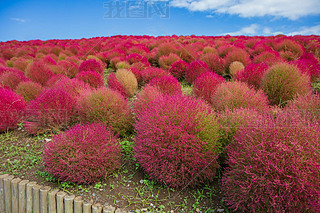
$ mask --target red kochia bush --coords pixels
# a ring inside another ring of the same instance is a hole
[[[158,88],[159,90],[160,91],[165,94],[182,94],[181,86],[178,80],[172,76],[162,76],[164,77],[156,78],[153,79],[148,83],[152,86],[154,86]]]
[[[251,61],[250,58],[249,54],[244,50],[242,49],[237,49],[228,53],[228,55],[226,57],[225,65],[226,69],[228,69],[231,63],[235,61],[239,61],[240,62],[245,66]]]
[[[80,64],[79,68],[79,72],[88,71],[94,71],[102,75],[103,73],[104,68],[102,67],[101,63],[100,63],[95,59],[91,59],[84,61]]]
[[[246,83],[242,82],[235,81],[233,82],[228,82],[220,84],[216,89],[212,97],[212,103],[215,109],[222,111],[227,109],[232,110],[239,108],[246,108],[260,110],[264,110],[268,109],[268,99],[261,89],[257,91],[253,88],[248,86]]]
[[[27,109],[27,119],[25,127],[27,131],[31,134],[33,134],[47,130],[57,130],[66,127],[71,120],[73,115],[75,114],[75,105],[76,103],[74,98],[70,96],[67,92],[61,89],[51,89],[41,92],[36,99],[30,102]]]
[[[102,87],[95,90],[85,92],[78,98],[77,107],[82,122],[90,123],[97,122],[102,123],[114,131],[121,136],[125,136],[132,131],[133,117],[129,105],[128,101],[119,93],[109,88]]]
[[[25,73],[26,77],[27,77],[33,81],[39,83],[44,86],[46,83],[54,74],[46,64],[39,62],[34,62],[30,64],[29,64],[27,68]]]
[[[218,124],[216,119],[216,115],[207,104],[199,99],[180,95],[166,95],[162,98],[154,99],[147,108],[143,109],[141,113],[137,115],[137,122],[135,126],[137,134],[135,139],[136,143],[135,152],[135,157],[141,166],[152,179],[166,184],[172,187],[191,186],[195,186],[207,180],[214,180],[216,169],[219,165],[216,161],[220,146],[218,143]]]
[[[249,63],[242,72],[238,72],[234,75],[234,79],[240,81],[245,82],[249,85],[254,87],[257,89],[261,88],[261,86],[262,78],[265,72],[269,67],[267,64],[263,63],[253,64],[255,63]]]
[[[189,67],[189,64],[187,62],[180,60],[181,61],[174,62],[169,70],[169,71],[175,78],[179,79],[179,80],[184,78],[185,76],[185,74]]]
[[[239,128],[235,137],[235,141],[228,149],[228,162],[229,168],[222,178],[222,189],[227,203],[231,208],[241,212],[292,212],[296,213],[305,212],[319,212],[320,208],[320,203],[319,199],[320,193],[320,152],[320,128],[319,124],[315,123],[303,118],[298,113],[280,113],[275,121],[271,116],[265,116],[257,119],[255,125],[249,128]]]
[[[11,90],[10,89],[0,88],[0,132],[6,131],[7,130],[16,128],[20,120],[21,122],[22,116],[26,107],[26,104],[22,97]]]
[[[44,150],[43,161],[47,172],[57,177],[62,181],[70,181],[78,183],[93,183],[98,181],[102,178],[106,176],[121,165],[121,148],[116,137],[112,131],[106,129],[103,125],[97,124],[90,124],[88,125],[78,125],[60,134],[54,136],[52,141],[49,142],[45,145]]]
[[[90,85],[91,87],[96,88],[100,87],[104,85],[104,81],[102,76],[98,73],[93,71],[86,71],[82,72],[79,72],[81,73],[77,74],[76,78],[83,81],[84,82]]]
[[[195,96],[203,98],[206,101],[211,104],[212,104],[212,96],[214,93],[217,86],[222,83],[225,82],[224,78],[220,76],[215,73],[210,72],[206,72],[206,73],[201,74],[194,82],[192,90],[195,95]]]
[[[189,67],[186,73],[185,74],[185,80],[189,83],[193,83],[196,79],[198,77],[203,73],[208,72],[210,72],[210,70],[208,66],[205,62],[197,60],[192,62],[191,62]]]

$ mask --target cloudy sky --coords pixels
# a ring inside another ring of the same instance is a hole
[[[275,35],[280,34],[293,35],[300,34],[305,35],[320,34],[320,0],[314,0],[197,0],[121,0],[117,1],[103,0],[57,0],[53,1],[37,0],[0,0],[0,41],[14,40],[53,39],[67,39],[117,35],[151,35],[155,36],[164,35],[239,35]]]

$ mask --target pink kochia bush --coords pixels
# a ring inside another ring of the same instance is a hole
[[[56,89],[52,88],[54,89],[45,90],[41,93],[40,93],[36,99],[30,102],[27,108],[27,119],[25,127],[28,133],[34,134],[48,130],[58,130],[67,127],[72,118],[75,113],[75,106],[76,102],[74,98],[70,94],[65,91],[61,89]]]
[[[95,59],[91,59],[84,61],[80,64],[79,68],[79,72],[88,71],[94,71],[100,74],[101,76],[103,73],[103,69],[104,69],[101,64],[102,63],[100,63]]]
[[[62,181],[70,181],[78,183],[93,183],[98,181],[102,178],[107,176],[111,172],[120,167],[121,163],[121,148],[116,137],[112,131],[108,130],[101,124],[90,124],[88,125],[77,125],[70,129],[53,137],[53,140],[47,143],[44,148],[43,161],[47,172],[57,177]]]
[[[192,90],[196,97],[200,97],[202,98],[209,103],[212,104],[212,96],[214,93],[217,86],[222,83],[225,82],[224,78],[220,76],[215,73],[209,72],[207,72],[202,74],[195,80]]]
[[[196,79],[198,77],[203,73],[208,72],[210,72],[210,70],[208,66],[205,62],[197,60],[198,61],[195,61],[191,62],[189,67],[186,73],[185,74],[185,80],[189,83],[193,83]]]
[[[77,107],[78,111],[82,122],[89,123],[98,122],[104,124],[113,131],[121,136],[125,136],[131,132],[132,130],[133,117],[128,102],[120,93],[109,88],[102,87],[95,90],[89,90],[81,94],[82,95],[78,98]]]
[[[29,64],[27,68],[25,73],[26,77],[27,77],[33,81],[39,83],[44,86],[46,83],[54,74],[46,64],[39,62],[34,62],[30,64]]]
[[[189,67],[189,64],[187,62],[180,60],[181,61],[177,61],[173,63],[169,70],[170,73],[176,78],[180,80],[184,78],[185,76],[185,74]]]
[[[102,86],[104,85],[104,81],[102,76],[98,73],[94,71],[85,71],[77,74],[76,78],[83,81],[84,82],[88,84],[93,88],[97,88]]]
[[[10,89],[0,88],[0,132],[7,131],[7,130],[16,128],[18,123],[21,121],[24,112],[26,107],[26,104],[22,97],[11,90]]]
[[[160,91],[165,94],[182,94],[181,86],[179,81],[175,78],[172,76],[162,76],[164,77],[156,78],[153,79],[148,83],[152,86],[154,86],[158,88],[159,90]]]
[[[141,166],[152,179],[166,184],[171,187],[191,186],[192,187],[208,180],[213,180],[216,170],[219,166],[216,160],[220,149],[218,142],[218,126],[216,115],[205,102],[190,97],[179,95],[164,95],[163,98],[154,99],[147,108],[143,109],[137,116],[137,122],[135,125],[137,135],[135,139],[136,143],[135,152],[135,157]]]
[[[212,97],[212,105],[216,110],[223,111],[227,109],[232,110],[239,108],[244,108],[260,110],[264,110],[268,109],[268,99],[261,89],[257,91],[243,82],[233,81],[235,82],[228,82],[220,84],[216,89]]]
[[[157,78],[170,75],[170,73],[169,72],[165,70],[160,68],[151,67],[141,71],[141,76],[143,80],[144,83],[147,83],[154,78]]]
[[[264,63],[259,63],[257,64],[253,63],[249,63],[242,72],[238,72],[234,75],[234,79],[242,82],[246,82],[248,85],[252,86],[257,89],[261,88],[261,86],[262,78],[265,72],[269,67],[268,65]]]
[[[191,62],[189,67],[185,75],[185,78],[188,83],[192,84],[201,74],[206,72],[210,72],[210,70],[208,66],[205,62],[197,60],[198,61],[195,61]]]
[[[275,120],[270,116],[264,116],[256,120],[255,125],[249,128],[239,128],[235,137],[235,141],[228,149],[228,162],[229,168],[222,178],[222,189],[224,193],[227,204],[238,212],[293,212],[297,213],[302,212],[319,212],[320,208],[320,202],[319,198],[320,194],[320,152],[320,127],[318,123],[311,122],[309,119],[305,119],[298,114],[289,112],[284,113],[280,113]]]

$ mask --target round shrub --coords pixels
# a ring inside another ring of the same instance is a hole
[[[71,79],[70,79],[66,77],[61,77],[60,79],[56,81],[52,88],[59,89],[61,89],[67,92],[68,93],[73,97],[77,97],[82,93],[87,90],[91,89],[90,85],[87,84],[81,80],[75,78]]]
[[[107,176],[108,174],[121,166],[121,148],[116,137],[112,131],[108,130],[101,124],[90,124],[88,125],[77,125],[72,128],[53,137],[53,140],[47,143],[44,148],[43,161],[47,172],[59,178],[60,181],[67,181],[90,184],[98,181],[102,178]]]
[[[68,126],[69,122],[73,120],[72,119],[75,114],[75,106],[76,102],[74,98],[67,92],[61,89],[54,89],[45,90],[39,94],[37,98],[30,102],[27,108],[27,119],[25,127],[27,132],[31,134],[35,134],[41,132],[49,130],[54,130],[54,131],[62,129]]]
[[[133,54],[130,54],[126,57],[127,61],[131,64],[139,62],[146,64],[148,63],[148,59],[146,57],[136,53],[131,53]]]
[[[169,70],[169,71],[175,78],[179,79],[179,80],[184,78],[185,76],[186,71],[188,70],[189,64],[186,62],[181,60],[179,61],[174,62]]]
[[[212,104],[212,95],[213,95],[215,91],[217,86],[222,83],[225,82],[224,78],[220,76],[215,73],[210,72],[206,72],[206,73],[201,74],[195,81],[193,85],[192,91],[195,95],[196,97],[200,97],[202,98],[210,104]]]
[[[24,72],[26,69],[29,63],[30,62],[26,59],[21,57],[19,58],[13,62],[13,68],[20,70]]]
[[[242,72],[238,72],[234,75],[234,79],[242,82],[246,82],[248,85],[252,86],[256,89],[262,88],[261,87],[262,78],[265,72],[269,67],[267,64],[263,63],[256,64],[252,63],[251,63],[247,65]]]
[[[135,126],[137,134],[135,140],[136,144],[135,151],[135,157],[142,167],[151,178],[172,187],[190,186],[193,187],[205,181],[213,180],[216,170],[219,166],[216,160],[221,147],[218,141],[219,136],[218,133],[219,126],[215,114],[207,104],[199,99],[180,95],[165,95],[163,98],[157,99],[150,103],[151,106],[145,109],[142,113],[137,115],[137,122]]]
[[[244,50],[242,49],[237,49],[228,53],[227,57],[226,55],[225,67],[228,68],[232,62],[236,61],[240,62],[245,66],[250,62],[251,62],[249,54]]]
[[[165,94],[182,94],[181,86],[179,81],[175,78],[172,76],[162,76],[164,77],[156,78],[153,79],[148,83],[152,86],[154,86],[158,88],[159,90],[160,91]]]
[[[253,88],[248,86],[246,83],[242,82],[235,81],[233,82],[228,82],[220,84],[216,89],[212,97],[212,104],[214,108],[220,111],[223,111],[227,109],[231,110],[239,108],[246,108],[260,110],[264,110],[268,109],[268,99],[261,89],[257,91]]]
[[[98,73],[94,71],[85,71],[77,74],[76,77],[77,79],[81,80],[89,85],[93,88],[97,88],[103,86],[104,86],[104,81],[102,76]]]
[[[233,77],[235,74],[240,73],[245,69],[245,67],[241,62],[237,61],[233,61],[229,66],[229,69],[228,70],[230,75]]]
[[[166,55],[160,57],[158,62],[160,66],[160,68],[167,70],[169,70],[173,63],[174,63],[181,60],[181,58],[177,55],[175,53],[171,53],[167,56],[164,56]]]
[[[228,147],[228,162],[229,167],[222,178],[222,188],[226,202],[230,207],[238,212],[319,212],[320,206],[319,195],[320,197],[320,187],[319,183],[320,179],[320,153],[315,150],[320,150],[320,129],[319,125],[302,118],[295,113],[283,114],[280,113],[275,121],[271,116],[258,118],[255,125],[249,128],[241,128],[237,131],[234,143]]]
[[[7,87],[13,90],[15,90],[19,83],[25,81],[31,81],[26,77],[25,77],[23,72],[18,70],[16,71],[8,71],[0,75],[0,87]]]
[[[136,92],[138,88],[138,84],[137,79],[134,74],[134,73],[129,70],[125,69],[118,69],[115,74],[115,75],[117,79],[123,87],[124,88],[126,92],[126,96],[128,97],[132,97]]]
[[[281,57],[279,53],[275,51],[269,50],[270,51],[265,51],[258,55],[254,57],[253,62],[254,63],[265,63],[270,66],[284,61]]]
[[[25,73],[26,77],[27,77],[33,81],[39,83],[44,86],[46,83],[54,74],[46,64],[39,62],[33,62],[28,65],[28,66]]]
[[[77,64],[71,61],[65,60],[61,61],[59,61],[58,64],[59,65],[63,67],[64,67],[64,69],[65,73],[62,73],[66,76],[70,78],[71,78],[75,77],[79,70],[78,70],[79,68]]]
[[[121,61],[117,63],[115,67],[116,67],[116,70],[121,69],[126,69],[130,68],[130,64],[128,62],[124,61]]]
[[[79,72],[88,71],[94,71],[100,74],[101,76],[103,73],[104,68],[102,67],[101,63],[100,63],[95,59],[90,59],[85,61],[84,61],[80,64],[79,68]]]
[[[274,65],[267,70],[264,75],[262,79],[262,87],[264,91],[268,96],[271,103],[277,105],[285,105],[289,101],[293,99],[296,95],[305,94],[311,91],[310,78],[308,75],[304,74],[296,67],[292,65],[285,63],[280,63]]]
[[[196,79],[198,77],[203,73],[208,72],[210,72],[210,70],[208,66],[205,62],[197,60],[192,62],[191,62],[189,67],[186,73],[185,74],[185,79],[187,82],[192,84]]]
[[[220,75],[222,75],[224,72],[225,67],[224,66],[224,60],[217,55],[218,54],[210,53],[206,53],[208,54],[204,54],[201,58],[201,61],[204,61],[209,67],[212,71]]]
[[[277,43],[275,49],[279,52],[281,56],[289,61],[290,60],[292,60],[297,59],[303,55],[304,51],[304,50],[303,46],[291,39],[283,39]],[[283,57],[285,56],[289,56],[285,53],[289,52],[290,53],[290,57]]]
[[[7,131],[7,130],[16,128],[18,123],[20,122],[24,113],[26,107],[26,103],[25,102],[21,96],[13,92],[12,90],[3,88],[0,87],[0,132]]]
[[[78,99],[77,108],[79,112],[81,122],[92,123],[97,122],[102,123],[113,130],[113,131],[121,136],[125,136],[131,132],[132,130],[133,117],[130,109],[129,104],[125,98],[118,92],[108,88],[101,87],[95,90],[89,91],[84,92]]]
[[[169,72],[165,70],[160,68],[151,67],[141,71],[141,76],[143,80],[144,83],[147,83],[154,78],[157,78],[170,75],[170,73]]]
[[[35,99],[44,89],[41,84],[30,81],[26,81],[28,82],[20,82],[17,87],[15,91],[17,93],[21,95],[26,102],[28,102]]]

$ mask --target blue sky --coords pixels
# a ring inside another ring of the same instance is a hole
[[[39,39],[43,40],[54,39],[71,39],[118,35],[151,35],[155,36],[164,35],[223,35],[227,34],[234,35],[269,35],[284,34],[289,35],[302,34],[306,35],[315,34],[320,35],[320,0],[314,0],[226,0],[177,0],[163,1],[151,0],[147,1],[143,0],[114,1],[104,0],[57,0],[53,1],[37,0],[1,0],[0,5],[0,41],[14,40],[28,40]]]

